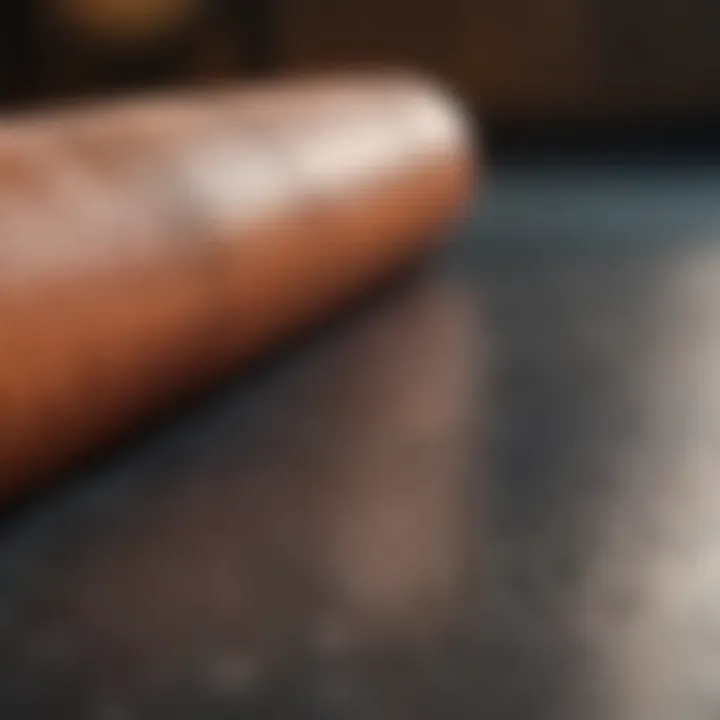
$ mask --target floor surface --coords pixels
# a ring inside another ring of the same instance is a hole
[[[112,454],[63,487],[0,517],[0,718],[212,719],[216,718],[461,718],[645,720],[702,720],[720,717],[720,169],[692,166],[545,165],[497,168],[484,211],[474,216],[458,244],[372,303]]]

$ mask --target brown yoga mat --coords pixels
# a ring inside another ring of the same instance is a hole
[[[443,89],[418,77],[389,75],[293,81],[238,91],[212,90],[30,117],[9,118],[0,125],[0,499],[31,485],[83,453],[117,436],[140,418],[242,363],[328,312],[436,242],[469,199],[477,174],[463,111]]]

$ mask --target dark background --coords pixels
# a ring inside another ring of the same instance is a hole
[[[496,151],[568,148],[609,143],[614,147],[706,149],[717,140],[720,112],[720,52],[717,41],[720,24],[720,5],[714,0],[363,0],[266,0],[29,0],[3,3],[0,18],[0,101],[13,107],[169,85],[184,85],[351,66],[408,65],[442,76],[478,111],[491,131]]]

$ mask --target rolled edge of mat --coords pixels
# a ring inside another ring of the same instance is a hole
[[[0,498],[36,482],[81,455],[118,437],[140,419],[224,374],[321,317],[439,240],[446,223],[455,219],[469,201],[479,176],[472,133],[460,104],[440,84],[405,75],[290,82],[252,90],[107,107],[48,118],[14,119],[0,127],[0,438]]]

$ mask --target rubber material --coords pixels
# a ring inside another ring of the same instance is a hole
[[[0,126],[0,497],[6,497],[43,479],[83,453],[115,437],[143,417],[245,361],[323,315],[438,240],[443,226],[459,214],[471,195],[478,175],[463,111],[443,89],[418,77],[387,75],[284,82],[274,86],[170,96],[80,110],[67,109],[50,116],[12,118]]]

